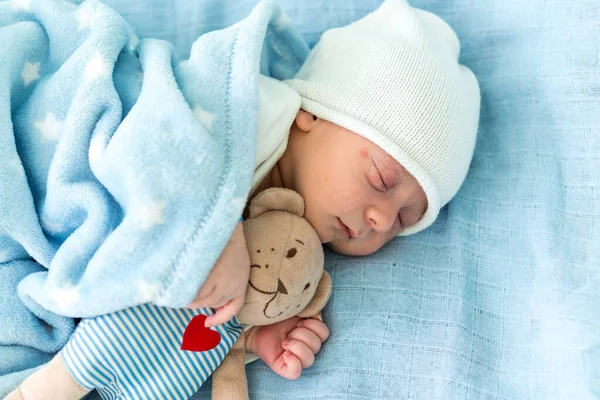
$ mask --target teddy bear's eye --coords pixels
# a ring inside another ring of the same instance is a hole
[[[293,248],[289,249],[286,255],[287,258],[292,258],[296,255],[297,251],[296,248]]]
[[[307,283],[304,288],[304,290],[306,290],[310,287],[310,283]]]

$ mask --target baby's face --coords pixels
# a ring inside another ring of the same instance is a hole
[[[418,222],[427,210],[426,195],[417,181],[394,159],[375,144],[361,136],[326,120],[314,119],[312,115],[301,110],[292,129],[288,146],[293,158],[292,188],[303,196],[306,204],[305,216],[318,233],[321,241],[342,254],[355,255],[366,255],[376,251],[406,228]]]

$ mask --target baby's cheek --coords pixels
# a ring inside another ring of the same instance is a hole
[[[368,195],[364,191],[359,188],[351,187],[351,188],[339,190],[331,190],[329,197],[331,200],[331,204],[337,207],[334,214],[337,216],[355,212],[363,210],[365,205],[369,203],[370,200]]]
[[[372,254],[379,250],[388,243],[396,237],[400,230],[401,229],[393,229],[385,233],[378,234],[366,243],[364,247],[364,255]]]
[[[367,250],[369,252],[366,254],[370,254],[374,253],[379,250],[390,241],[393,237],[386,237],[382,235],[382,237],[378,238],[375,240],[373,242]]]
[[[396,237],[400,234],[402,230],[402,226],[399,218],[396,218],[391,230],[387,233],[387,236],[385,242],[386,243],[390,241]]]

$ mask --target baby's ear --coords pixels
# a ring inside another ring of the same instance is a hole
[[[255,218],[269,211],[283,211],[302,217],[304,214],[304,201],[301,195],[294,191],[288,189],[278,188],[270,188],[258,194],[252,201],[250,207],[249,218]]]
[[[295,120],[296,124],[301,131],[305,132],[309,132],[312,128],[313,124],[316,119],[316,116],[308,112],[301,109],[298,112]]]
[[[308,318],[313,316],[319,313],[325,306],[331,294],[332,290],[332,282],[328,272],[324,270],[315,293],[313,297],[309,303],[302,312],[297,315],[302,318]]]

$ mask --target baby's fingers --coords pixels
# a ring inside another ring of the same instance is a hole
[[[295,339],[302,342],[309,347],[311,351],[315,354],[320,351],[321,347],[321,340],[319,336],[309,329],[303,327],[299,327],[292,330],[288,335],[288,339]]]
[[[319,320],[313,317],[313,318],[304,319],[298,322],[297,327],[301,327],[309,329],[313,332],[320,338],[321,342],[324,342],[329,337],[330,333],[329,329],[326,324]]]
[[[278,360],[275,364],[270,365],[274,372],[287,379],[292,380],[298,379],[301,375],[302,369],[302,365],[300,360],[290,351],[284,351]]]
[[[190,304],[185,307],[190,309],[198,308],[202,308],[207,306],[207,300],[208,296],[214,296],[216,292],[216,285],[204,285],[199,292],[196,297]]]
[[[293,354],[297,357],[301,364],[302,368],[307,368],[311,366],[314,362],[315,356],[311,349],[304,343],[302,341],[294,339],[287,339],[282,342],[282,348],[287,351],[291,352]]]
[[[208,327],[216,326],[224,323],[228,321],[234,317],[238,313],[242,306],[244,302],[244,296],[233,299],[221,307],[216,310],[215,314],[208,316],[205,322],[205,326]]]
[[[199,297],[192,303],[198,308],[210,307],[215,309],[223,306],[228,302],[223,300],[227,299],[215,285],[215,288],[207,295],[203,297]]]

